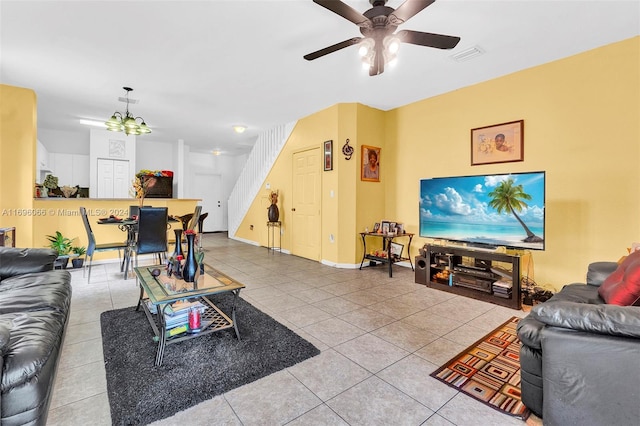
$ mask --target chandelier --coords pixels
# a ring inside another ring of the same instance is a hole
[[[142,117],[134,117],[129,111],[129,92],[133,91],[133,89],[129,87],[122,87],[126,92],[126,110],[124,114],[116,111],[109,120],[104,123],[109,131],[123,131],[128,135],[138,135],[151,133],[151,129],[146,124]],[[140,124],[136,121],[140,119]]]

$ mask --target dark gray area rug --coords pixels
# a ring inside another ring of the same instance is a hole
[[[232,328],[169,345],[165,349],[163,365],[158,367],[154,366],[157,343],[153,342],[153,331],[142,309],[136,312],[134,307],[108,311],[101,314],[101,325],[108,394],[113,425],[141,425],[165,418],[199,403],[317,355],[321,352],[313,345],[250,304],[238,298],[236,317],[242,341],[238,341]],[[231,312],[232,296],[228,294],[211,298],[226,314]]]

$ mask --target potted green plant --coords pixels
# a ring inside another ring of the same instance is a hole
[[[86,248],[83,246],[75,246],[71,248],[71,250],[77,257],[73,258],[72,261],[73,268],[80,268],[83,266],[84,260],[83,256],[86,254]]]
[[[58,257],[54,263],[54,267],[60,267],[65,269],[67,265],[72,246],[72,240],[63,236],[58,230],[55,235],[48,235],[46,236],[49,243],[49,247],[54,250],[58,253]]]
[[[56,177],[50,174],[47,174],[43,183],[43,187],[47,188],[48,193],[51,193],[54,189],[58,188],[58,177]]]

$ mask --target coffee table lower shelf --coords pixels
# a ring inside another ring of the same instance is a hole
[[[149,299],[142,299],[140,305],[144,311],[154,332],[153,340],[158,342],[155,363],[156,366],[161,365],[166,345],[187,340],[234,327],[237,339],[241,341],[235,318],[235,300],[232,312],[232,318],[230,318],[205,296],[201,296],[193,299],[201,301],[205,306],[205,310],[201,315],[201,330],[195,333],[184,332],[173,336],[168,336],[168,331],[165,326],[164,317],[164,309],[170,304],[157,304],[158,314],[151,313],[147,303]],[[165,333],[160,333],[161,329]]]

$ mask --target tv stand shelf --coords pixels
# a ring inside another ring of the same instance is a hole
[[[416,257],[416,265],[425,263],[426,273],[426,280],[419,280],[416,271],[416,282],[425,284],[429,287],[515,309],[521,309],[520,266],[520,256],[489,252],[470,248],[426,245],[426,258]]]

